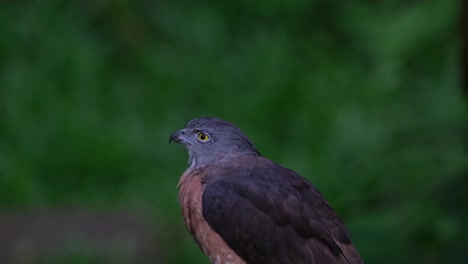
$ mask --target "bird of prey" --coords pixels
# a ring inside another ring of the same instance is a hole
[[[319,191],[307,180],[294,171],[277,164],[261,155],[247,137],[239,128],[228,122],[214,117],[202,117],[189,122],[186,128],[174,132],[170,137],[169,142],[173,141],[184,144],[188,152],[190,165],[179,181],[179,199],[186,227],[200,248],[209,259],[211,264],[300,264],[319,263],[323,264],[346,263],[364,263],[352,242],[344,224]]]

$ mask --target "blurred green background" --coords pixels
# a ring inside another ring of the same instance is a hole
[[[187,156],[181,146],[168,144],[169,135],[195,117],[211,115],[227,119],[242,128],[264,155],[304,175],[318,187],[346,222],[355,243],[366,263],[464,263],[467,258],[468,185],[467,98],[463,98],[460,71],[460,7],[456,1],[425,0],[345,1],[312,0],[168,1],[123,0],[25,1],[2,1],[0,8],[0,227],[0,263],[208,263],[186,231],[178,208],[176,184],[186,167]],[[118,246],[105,249],[112,252],[101,258],[94,248],[105,247],[120,239]],[[66,242],[70,232],[79,242]]]

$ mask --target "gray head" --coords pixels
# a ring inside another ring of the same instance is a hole
[[[202,117],[190,121],[186,128],[174,132],[169,138],[169,142],[173,141],[184,144],[190,156],[189,162],[191,167],[201,167],[205,165],[211,164],[217,160],[226,157],[233,157],[241,155],[260,155],[246,135],[236,126],[226,121],[213,117]]]

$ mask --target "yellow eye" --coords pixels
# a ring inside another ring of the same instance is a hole
[[[207,141],[209,138],[209,137],[206,133],[202,132],[199,132],[197,136],[199,140],[203,141]]]

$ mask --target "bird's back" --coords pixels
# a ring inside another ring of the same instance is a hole
[[[201,174],[205,186],[202,201],[204,218],[232,249],[248,263],[260,264],[265,263],[363,263],[351,240],[343,222],[332,209],[317,189],[304,178],[293,171],[276,164],[261,156],[251,156],[231,159],[229,165],[221,164],[206,167]]]

